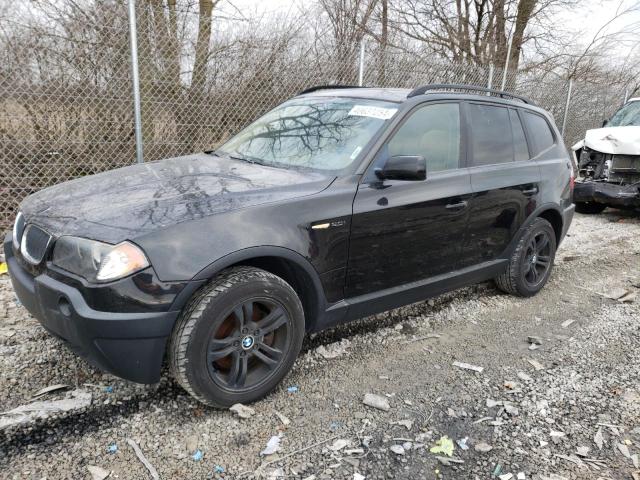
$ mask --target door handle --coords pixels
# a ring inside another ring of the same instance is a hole
[[[524,195],[529,196],[534,195],[538,193],[538,188],[536,187],[530,189],[524,190],[522,192]]]
[[[461,201],[461,202],[453,204],[449,204],[445,205],[445,208],[451,210],[458,209],[462,209],[467,207],[468,203],[469,202],[463,201]]]

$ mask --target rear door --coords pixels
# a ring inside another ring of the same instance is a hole
[[[451,271],[456,268],[468,220],[468,206],[471,195],[470,175],[464,165],[464,147],[460,105],[457,101],[422,105],[412,111],[381,150],[365,175],[354,200],[346,288],[346,297],[353,297],[405,284]],[[378,180],[373,173],[375,167],[384,165],[387,159],[396,155],[423,155],[427,161],[427,178],[423,181]]]
[[[474,194],[470,207],[470,216],[467,240],[461,257],[464,267],[500,258],[513,237],[530,213],[535,210],[539,196],[540,170],[536,162],[532,161],[520,114],[517,109],[505,105],[479,102],[469,102],[464,105],[468,123],[470,171],[471,183]]]

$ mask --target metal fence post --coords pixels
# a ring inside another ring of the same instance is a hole
[[[487,83],[487,87],[488,89],[492,89],[492,85],[494,72],[494,67],[493,63],[490,63],[489,66],[489,70]],[[486,94],[489,95],[489,93]]]
[[[360,48],[359,69],[359,75],[358,84],[359,86],[363,86],[364,69],[364,65],[365,47],[364,38],[361,42]]]
[[[142,129],[141,110],[140,91],[138,61],[137,34],[137,27],[135,7],[135,0],[128,0],[131,58],[132,83],[134,107],[134,121],[136,148],[136,159],[138,163],[143,163],[143,146]]]
[[[565,105],[562,126],[561,133],[563,137],[564,138],[567,119],[570,102],[572,90],[572,86],[573,80],[571,77],[569,80],[568,90]]]
[[[506,58],[504,66],[502,79],[501,86],[501,90],[504,91],[506,84],[507,75],[508,71],[511,53],[513,37],[511,34],[509,41]]]

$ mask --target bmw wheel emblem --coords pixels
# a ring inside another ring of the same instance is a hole
[[[253,346],[255,342],[253,337],[248,335],[249,336],[245,336],[242,340],[242,345],[243,349],[247,350],[251,348]]]

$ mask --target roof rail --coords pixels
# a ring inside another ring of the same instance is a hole
[[[441,90],[465,90],[475,92],[481,92],[496,96],[503,98],[510,98],[519,100],[527,104],[532,104],[532,102],[524,97],[509,92],[471,85],[455,84],[429,84],[413,89],[406,97],[409,98],[420,95],[426,94],[427,92]]]
[[[311,87],[304,90],[298,93],[298,95],[301,95],[314,92],[319,90],[336,89],[362,88],[360,86],[354,85],[342,85],[339,84],[335,85],[320,85]]]

